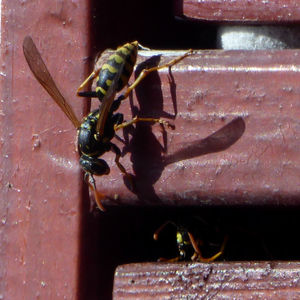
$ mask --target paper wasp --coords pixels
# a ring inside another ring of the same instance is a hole
[[[106,152],[111,151],[115,153],[115,162],[122,173],[130,179],[130,175],[119,161],[121,154],[120,149],[114,144],[111,141],[117,130],[138,122],[155,122],[172,127],[168,122],[160,119],[135,117],[131,120],[127,122],[123,122],[123,115],[115,112],[119,107],[122,101],[127,98],[132,90],[150,73],[165,67],[170,67],[177,63],[187,56],[191,54],[191,50],[163,65],[143,70],[133,84],[129,86],[124,94],[115,99],[116,94],[126,86],[136,63],[137,53],[139,46],[138,42],[127,43],[117,49],[115,53],[111,55],[106,63],[100,68],[94,71],[80,86],[77,91],[77,96],[88,97],[97,97],[100,102],[99,109],[94,110],[80,122],[75,115],[71,107],[62,95],[58,89],[31,37],[27,36],[24,40],[23,45],[23,52],[32,73],[74,125],[78,132],[78,147],[81,155],[79,162],[82,168],[85,172],[85,177],[90,187],[94,193],[96,202],[99,208],[103,211],[105,210],[100,200],[106,196],[97,191],[95,181],[93,175],[99,176],[109,174],[110,170],[108,165],[104,160],[99,158]],[[96,79],[98,84],[95,92],[85,92],[81,91],[89,81]]]
[[[178,252],[178,256],[170,259],[160,258],[160,261],[164,260],[169,262],[184,261],[190,260],[195,261],[206,262],[210,262],[215,260],[223,254],[228,237],[226,234],[219,250],[212,256],[208,257],[204,257],[200,248],[205,247],[204,243],[208,243],[206,239],[210,238],[212,233],[211,231],[203,228],[208,226],[202,226],[199,229],[199,222],[193,218],[189,218],[189,220],[178,222],[168,221],[162,224],[155,232],[153,236],[154,240],[158,240],[159,235],[162,230],[168,225],[173,225],[176,229],[176,241]],[[204,235],[210,235],[208,237]],[[199,230],[203,229],[203,231]]]

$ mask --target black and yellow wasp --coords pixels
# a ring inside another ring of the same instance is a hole
[[[190,261],[211,262],[215,260],[221,256],[224,252],[225,247],[229,236],[225,235],[225,236],[218,251],[213,255],[209,257],[204,257],[202,253],[201,248],[208,248],[209,252],[211,252],[213,247],[209,247],[212,238],[216,233],[207,223],[200,219],[193,217],[189,217],[179,221],[180,222],[167,221],[158,228],[153,235],[153,240],[158,240],[160,232],[168,225],[173,225],[176,229],[176,240],[178,256],[170,259],[161,258],[158,260],[163,261],[173,262],[180,261]],[[218,239],[217,245],[221,243]]]
[[[123,89],[127,84],[132,73],[136,62],[139,45],[137,41],[127,43],[120,47],[111,55],[106,63],[100,68],[95,70],[91,74],[80,86],[77,91],[77,96],[88,97],[95,97],[99,99],[100,103],[99,109],[94,110],[80,122],[75,115],[71,107],[62,95],[58,89],[31,37],[27,35],[23,42],[23,52],[32,73],[70,120],[78,131],[78,146],[80,153],[80,164],[85,173],[85,177],[91,189],[93,190],[98,207],[104,211],[101,199],[105,197],[97,191],[95,181],[93,175],[99,176],[109,174],[110,170],[108,165],[104,160],[99,158],[106,152],[112,151],[116,154],[115,162],[122,173],[130,179],[130,176],[120,162],[121,152],[119,148],[111,142],[117,130],[141,121],[146,122],[155,122],[173,127],[168,122],[160,119],[135,117],[131,120],[127,122],[123,122],[123,115],[116,112],[120,105],[122,100],[126,99],[130,93],[140,82],[144,78],[150,73],[165,67],[170,67],[177,63],[187,56],[191,54],[192,50],[187,51],[184,55],[178,57],[163,65],[143,70],[133,84],[128,87],[124,94],[115,99],[117,93]],[[81,91],[89,81],[97,79],[97,86],[95,91]]]

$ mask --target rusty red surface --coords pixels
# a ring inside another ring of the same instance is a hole
[[[159,125],[139,124],[118,133],[120,138],[115,140],[123,152],[121,161],[134,178],[133,190],[123,179],[111,153],[103,155],[111,167],[111,174],[96,179],[98,188],[108,196],[104,205],[165,205],[170,206],[263,205],[270,206],[299,204],[299,160],[298,156],[299,142],[299,50],[284,51],[238,52],[207,51],[199,52],[172,68],[171,73],[167,69],[150,75],[119,108],[127,120],[136,114],[163,118],[175,124],[177,129],[163,131]],[[72,105],[79,118],[83,115],[83,101],[74,97],[75,91],[85,74],[89,46],[88,21],[89,8],[86,1],[44,1],[37,6],[34,2],[7,0],[2,2],[1,57],[0,90],[1,181],[0,280],[0,296],[6,299],[33,299],[74,298],[81,293],[81,278],[91,282],[91,293],[95,298],[105,289],[105,295],[110,295],[111,289],[100,285],[109,281],[112,270],[111,261],[118,262],[125,258],[115,258],[107,245],[117,236],[116,246],[124,237],[121,225],[108,214],[101,218],[90,218],[91,235],[96,241],[89,244],[88,263],[93,272],[84,272],[81,241],[83,210],[82,212],[83,184],[75,143],[75,130],[69,121],[32,76],[22,54],[22,42],[25,35],[32,36],[58,86]],[[153,12],[146,20],[149,35],[153,36]],[[99,227],[106,238],[96,248]],[[159,52],[141,53],[140,61],[146,60]],[[107,11],[114,12],[114,6],[108,10],[101,10],[106,22],[110,21]],[[175,53],[165,53],[160,64],[174,57]],[[121,210],[117,215],[126,225],[126,217]],[[295,283],[286,291],[286,295],[299,286]],[[168,272],[172,266],[156,265],[158,270],[162,267]],[[107,30],[105,35],[115,41],[115,37]],[[230,264],[220,265],[220,270],[230,268]],[[109,226],[102,228],[105,217]],[[93,258],[102,262],[94,266]],[[298,274],[285,271],[286,276]],[[99,256],[99,249],[107,255]],[[120,27],[114,26],[115,35]],[[136,26],[142,34],[144,28]],[[126,15],[120,10],[117,16]],[[143,224],[143,220],[138,220],[137,225]],[[288,269],[291,264],[281,265]],[[120,44],[118,37],[114,43]],[[133,16],[131,22],[136,25]]]
[[[300,285],[298,280],[300,272],[300,264],[293,262],[277,262],[263,262],[213,263],[208,264],[202,263],[175,263],[177,264],[157,263],[131,264],[119,266],[116,270],[115,274],[113,299],[161,299],[165,298],[178,299],[186,298],[189,299],[257,299],[295,299],[300,297]]]
[[[258,22],[298,22],[300,19],[300,8],[298,0],[279,0],[281,1],[273,0],[268,1],[256,0],[239,0],[235,1],[227,0],[220,1],[208,0],[196,1],[198,0],[176,0],[174,5],[175,7],[175,15],[186,18],[202,20],[221,21]]]
[[[22,43],[26,34],[32,36],[50,71],[65,97],[70,100],[77,114],[81,118],[84,105],[74,97],[74,92],[85,72],[83,63],[87,53],[87,23],[88,7],[86,1],[44,1],[37,3],[33,1],[18,1],[10,0],[2,2],[1,54],[1,125],[0,129],[1,141],[1,235],[0,274],[1,298],[10,299],[74,299],[78,293],[80,238],[82,180],[74,141],[76,132],[69,121],[33,77],[23,56]]]
[[[299,116],[299,51],[295,50],[279,51],[200,51],[174,66],[170,73],[167,69],[151,75],[138,87],[128,102],[124,101],[120,110],[129,120],[133,115],[163,117],[176,125],[175,131],[167,128],[163,135],[160,126],[139,123],[128,131],[118,132],[123,142],[116,141],[125,154],[121,161],[127,170],[134,175],[134,190],[127,187],[118,170],[114,165],[114,156],[111,152],[104,156],[111,167],[111,174],[96,179],[99,189],[114,200],[109,202],[136,205],[203,205],[207,206],[224,205],[299,205],[299,142],[298,131],[300,125]],[[173,55],[165,53],[161,59],[161,63],[172,59]],[[149,58],[149,53],[142,60]]]

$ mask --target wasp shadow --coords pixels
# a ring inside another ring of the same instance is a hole
[[[164,168],[168,165],[176,162],[201,156],[209,153],[213,153],[223,151],[227,149],[239,140],[245,131],[245,123],[242,117],[238,117],[208,137],[188,143],[182,143],[182,148],[168,155],[164,155],[161,146],[153,135],[150,128],[144,124],[139,125],[134,133],[131,143],[131,158],[135,175],[135,190],[134,190],[140,201],[154,203],[161,203],[159,197],[156,193],[154,187],[155,182],[159,179]]]
[[[210,153],[220,152],[225,150],[234,144],[243,135],[246,126],[244,121],[242,117],[237,117],[229,123],[217,131],[207,137],[203,139],[197,140],[187,143],[182,144],[182,149],[180,149],[171,154],[165,156],[163,160],[163,164],[164,166],[180,161],[196,157]]]
[[[128,127],[124,128],[124,147],[121,155],[125,155],[128,151],[131,155],[131,160],[133,169],[135,176],[133,176],[134,185],[131,190],[136,194],[141,201],[145,202],[159,203],[159,199],[155,193],[153,186],[160,176],[162,171],[162,154],[167,152],[167,132],[163,126],[161,126],[163,144],[160,143],[152,131],[153,122],[138,122],[134,127]],[[174,113],[170,113],[163,110],[163,94],[161,88],[162,83],[157,71],[153,71],[145,78],[141,82],[135,89],[138,105],[134,105],[132,96],[129,97],[130,107],[131,105],[132,116],[137,116],[147,118],[162,118],[171,120],[176,118],[177,111],[176,98],[176,84],[169,68],[169,76],[170,92],[172,99],[173,109]],[[136,79],[142,71],[159,65],[161,57],[160,55],[156,55],[139,64],[135,72]],[[124,183],[128,186],[125,178]],[[145,194],[150,196],[145,198]]]
[[[161,88],[162,85],[161,80],[157,71],[154,71],[148,74],[135,89],[136,95],[138,101],[139,107],[134,106],[133,102],[131,97],[130,102],[131,108],[133,115],[137,115],[137,114],[141,117],[163,118],[170,119],[175,119],[177,114],[176,93],[176,85],[170,67],[169,69],[169,78],[170,92],[172,99],[174,113],[172,114],[163,110],[163,96]],[[144,61],[138,64],[135,73],[135,78],[137,78],[141,72],[145,69],[149,69],[155,67],[159,65],[161,59],[161,55],[155,55]]]
[[[167,132],[162,126],[163,141],[162,145],[158,140],[152,131],[152,123],[144,122],[138,122],[134,128],[130,127],[124,128],[125,147],[122,154],[129,152],[131,156],[132,167],[135,175],[133,177],[134,186],[131,190],[135,193],[142,204],[148,203],[160,205],[161,201],[154,188],[154,184],[158,181],[165,167],[170,164],[175,162],[200,156],[209,153],[217,152],[225,150],[235,143],[243,134],[245,130],[245,121],[240,117],[238,117],[208,137],[188,143],[184,143],[180,145],[180,149],[170,154],[166,155],[168,150],[167,139]],[[173,114],[163,111],[163,94],[161,88],[161,80],[157,72],[155,71],[148,75],[135,89],[138,106],[133,103],[132,96],[129,100],[133,116],[156,118],[175,119],[177,114],[176,84],[169,68],[169,83],[174,112]],[[138,65],[135,75],[136,79],[144,68],[150,68],[159,64],[160,56],[154,56]]]

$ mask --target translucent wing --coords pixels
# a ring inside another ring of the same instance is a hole
[[[30,36],[26,36],[23,42],[23,49],[24,55],[29,66],[31,70],[35,77],[62,110],[76,128],[79,128],[81,124],[77,118],[73,110],[58,89],[43,60],[32,39]]]
[[[97,122],[96,128],[96,132],[103,136],[105,124],[113,102],[114,101],[114,97],[116,93],[114,92],[111,96],[104,99],[100,106],[99,111],[100,109],[99,118]]]
[[[109,113],[113,102],[114,102],[114,98],[116,94],[116,91],[119,79],[121,75],[122,71],[123,68],[119,68],[118,72],[115,75],[113,82],[113,84],[111,85],[106,93],[105,97],[100,105],[99,109],[100,113],[99,114],[99,118],[96,127],[96,131],[101,135],[103,135],[106,122]]]

